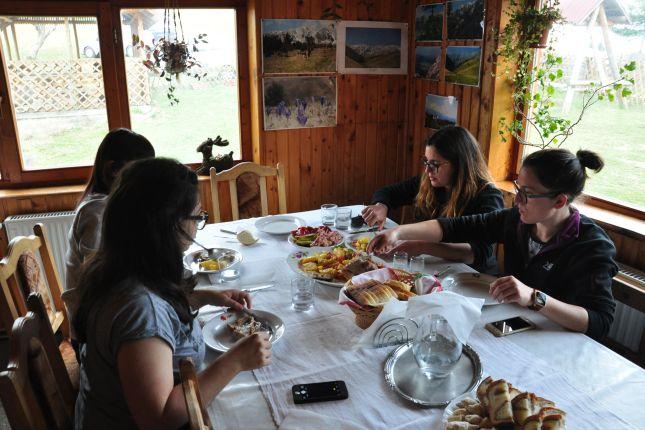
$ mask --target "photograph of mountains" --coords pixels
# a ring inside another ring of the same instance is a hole
[[[431,94],[426,95],[425,108],[425,116],[424,127],[429,128],[438,129],[444,126],[452,125],[456,125],[458,112],[458,102],[456,97],[452,96],[445,97]]]
[[[397,69],[401,67],[401,46],[402,32],[400,28],[385,28],[351,27],[346,27],[345,68],[362,68]]]
[[[442,40],[443,20],[444,6],[443,4],[417,5],[415,16],[415,38],[417,42],[432,41],[438,41]]]
[[[415,76],[421,78],[433,80],[439,80],[441,67],[441,46],[416,46],[415,65]]]
[[[447,37],[450,40],[465,39],[482,39],[484,30],[484,0],[456,0],[447,2]]]
[[[473,86],[479,86],[480,69],[481,59],[481,47],[475,46],[448,46],[446,51],[445,78],[446,83],[450,83]]]
[[[315,72],[336,72],[336,21],[324,20],[272,19],[262,20],[263,73],[292,73]]]

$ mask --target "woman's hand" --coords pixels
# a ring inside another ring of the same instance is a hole
[[[235,310],[242,310],[245,306],[250,309],[252,305],[251,295],[247,292],[233,289],[227,290],[222,290],[216,291],[211,289],[209,290],[199,290],[204,292],[208,295],[200,297],[201,301],[201,306],[207,305],[224,306],[229,307]]]
[[[391,252],[397,244],[398,240],[398,227],[393,229],[378,232],[374,238],[370,241],[366,249],[368,253],[386,254]]]
[[[381,203],[375,203],[377,204],[367,206],[364,208],[361,214],[365,222],[370,226],[378,225],[381,230],[387,218],[388,208],[387,206]]]
[[[263,332],[251,335],[241,339],[234,344],[225,354],[237,367],[241,371],[256,369],[270,364],[271,360],[271,344],[268,333]]]
[[[499,278],[490,284],[489,292],[493,298],[500,302],[507,303],[515,302],[524,307],[530,306],[532,300],[533,288],[526,285],[521,282],[513,276],[507,276]]]

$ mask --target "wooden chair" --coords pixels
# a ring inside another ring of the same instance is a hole
[[[242,162],[230,169],[217,173],[214,168],[210,168],[210,180],[213,210],[213,222],[221,222],[221,217],[219,203],[218,182],[228,181],[229,185],[231,203],[233,220],[239,220],[239,212],[236,180],[241,175],[245,173],[252,173],[259,176],[259,180],[261,207],[261,215],[264,216],[268,215],[267,191],[266,177],[271,176],[276,176],[278,184],[278,193],[279,213],[283,214],[287,212],[285,177],[284,166],[279,162],[276,167],[263,166],[250,162]]]
[[[182,358],[179,363],[180,369],[180,373],[185,400],[189,418],[189,430],[211,430],[212,426],[207,412],[203,405],[199,389],[197,377],[193,361],[189,358]]]
[[[27,316],[16,318],[10,336],[10,354],[7,369],[0,373],[0,397],[12,429],[16,430],[29,429],[72,429],[76,395],[55,339],[41,295],[33,292],[27,299]]]

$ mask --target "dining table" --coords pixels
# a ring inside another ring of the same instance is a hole
[[[205,225],[197,234],[196,241],[205,246],[235,249],[242,254],[238,279],[224,283],[217,276],[200,274],[197,288],[237,289],[270,283],[272,287],[252,293],[252,308],[274,313],[284,322],[285,332],[273,345],[271,364],[263,368],[239,373],[207,407],[214,428],[219,429],[420,429],[444,429],[444,408],[422,407],[405,399],[392,389],[384,378],[384,366],[388,356],[397,346],[374,347],[357,345],[363,331],[355,324],[355,316],[347,306],[339,304],[339,287],[316,283],[313,309],[297,312],[292,308],[290,282],[299,275],[288,264],[287,257],[300,249],[288,241],[288,234],[269,234],[256,229],[257,218]],[[568,429],[645,429],[645,370],[585,335],[565,329],[538,313],[508,302],[485,306],[467,342],[480,358],[484,377],[502,378],[521,390],[530,391],[555,402],[556,406],[565,411]],[[291,391],[293,385],[337,380],[346,382],[349,396],[346,400],[295,405]],[[537,325],[537,329],[496,338],[484,328],[485,323],[522,315]],[[424,273],[441,273],[440,279],[463,272],[475,272],[470,266],[427,256]],[[240,245],[235,236],[221,230],[236,231],[248,229],[260,239],[251,246]],[[311,226],[321,226],[320,210],[291,213]],[[216,308],[208,306],[199,311],[200,322],[206,323]],[[214,361],[222,353],[207,348],[204,366]],[[364,205],[347,206],[358,216]],[[384,228],[396,227],[395,223],[388,219]],[[195,244],[187,252],[199,249]]]

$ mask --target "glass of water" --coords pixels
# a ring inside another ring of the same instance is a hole
[[[409,266],[408,259],[408,255],[406,252],[400,251],[399,252],[395,252],[393,256],[392,266],[395,268],[404,270],[408,270]]]
[[[308,311],[313,307],[315,294],[315,284],[313,280],[308,278],[299,277],[291,281],[291,288],[292,306],[295,311]]]
[[[322,224],[328,226],[334,225],[336,219],[338,207],[336,204],[322,204],[321,207],[321,216]]]
[[[410,258],[410,271],[414,273],[425,273],[425,257],[423,256],[415,256]]]
[[[341,230],[346,230],[349,228],[351,221],[351,208],[338,208],[337,210],[335,224],[336,229]]]
[[[413,343],[413,353],[416,361],[424,375],[430,379],[437,378],[443,378],[450,375],[460,358],[462,353],[462,344],[456,337],[448,322],[442,317],[438,315],[426,315],[422,320]]]

